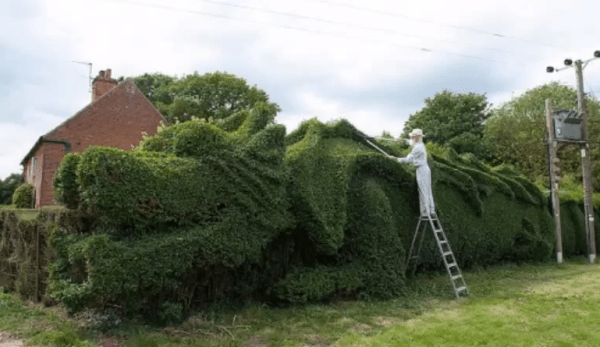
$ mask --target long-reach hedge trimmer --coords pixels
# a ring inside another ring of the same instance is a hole
[[[385,155],[389,157],[390,155],[377,146],[373,143],[372,142],[365,138],[365,141],[370,145]]]
[[[363,133],[358,130],[356,130],[357,134],[360,136],[370,145],[385,155],[389,157],[391,156],[376,145],[372,142],[369,140],[374,140],[375,138],[367,136],[367,135]],[[387,138],[383,138],[379,137],[377,139],[381,140],[388,141],[396,142],[396,140]]]

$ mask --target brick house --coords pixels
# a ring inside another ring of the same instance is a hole
[[[118,85],[116,80],[111,78],[111,70],[101,71],[93,81],[92,88],[92,102],[51,131],[40,137],[22,161],[24,181],[32,183],[35,188],[35,208],[55,204],[52,192],[52,183],[53,175],[64,155],[69,152],[81,152],[91,146],[107,146],[130,150],[142,140],[143,134],[154,135],[160,122],[166,122],[164,118],[139,89],[130,78]]]

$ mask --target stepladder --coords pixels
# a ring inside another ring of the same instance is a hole
[[[431,226],[432,231],[444,264],[448,274],[454,293],[457,299],[469,295],[468,288],[450,245],[448,240],[436,213],[428,216],[421,216],[418,223],[412,240],[407,259],[406,266],[407,272],[410,267],[412,262],[413,269],[416,269],[417,262],[419,258],[421,250],[428,226]]]

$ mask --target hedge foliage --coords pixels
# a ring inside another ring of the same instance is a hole
[[[55,184],[56,195],[66,204],[77,202],[74,207],[101,220],[93,235],[70,235],[57,229],[51,239],[60,259],[85,276],[73,277],[68,267],[57,267],[54,272],[52,293],[74,311],[86,305],[101,307],[108,302],[119,305],[129,312],[144,310],[151,312],[162,306],[185,302],[188,309],[192,298],[203,301],[249,291],[248,287],[264,285],[263,271],[257,275],[249,269],[262,259],[269,243],[293,224],[287,192],[289,173],[283,164],[285,152],[285,127],[272,124],[274,115],[269,108],[256,107],[234,131],[226,131],[219,126],[226,123],[213,123],[197,120],[173,125],[146,139],[134,150],[129,152],[113,148],[95,147],[87,150],[77,159],[76,155],[62,162]]]
[[[64,209],[42,209],[32,218],[33,211],[24,211],[17,209],[2,209],[0,213],[0,287],[15,291],[23,298],[34,300],[40,299],[47,303],[52,301],[47,295],[47,286],[49,273],[48,266],[53,258],[53,251],[47,244],[48,237],[50,230],[56,227],[62,228],[65,232],[74,233],[85,231],[91,227],[91,221],[84,218],[76,211]],[[36,287],[36,278],[39,273],[39,281]],[[36,294],[36,288],[39,290]]]
[[[307,121],[286,137],[284,126],[273,124],[275,113],[268,105],[257,105],[250,111],[241,111],[222,121],[196,120],[165,127],[131,151],[96,147],[66,158],[55,179],[55,193],[63,203],[101,220],[93,234],[71,234],[57,228],[50,239],[58,255],[53,271],[52,294],[73,311],[89,306],[118,305],[125,312],[139,312],[160,319],[213,299],[254,297],[299,302],[327,299],[341,294],[366,298],[385,298],[400,295],[404,290],[406,254],[419,217],[418,196],[414,167],[389,159],[369,146],[350,123],[344,120],[324,125],[315,119]],[[464,266],[492,264],[501,261],[548,260],[553,249],[553,223],[545,199],[538,188],[509,167],[489,168],[472,156],[458,156],[454,151],[429,145],[436,209],[459,262]],[[419,269],[444,269],[431,233],[426,236]],[[382,141],[379,145],[394,156],[405,156],[408,149]]]
[[[27,182],[22,184],[16,188],[12,198],[13,205],[18,208],[33,208],[34,198],[34,188],[33,184]]]
[[[330,265],[326,271],[309,261],[287,276],[279,290],[288,299],[293,296],[300,302],[319,293],[323,298],[344,290],[338,283],[335,275],[350,267],[357,276],[355,292],[367,297],[390,297],[402,293],[405,271],[405,259],[419,216],[418,197],[414,166],[400,164],[387,158],[367,145],[348,122],[342,121],[331,124],[322,124],[314,119],[302,124],[298,130],[288,135],[286,163],[291,169],[293,211],[298,220],[294,233],[306,234],[321,263]],[[459,156],[452,149],[432,148],[429,160],[432,171],[434,196],[439,216],[459,262],[465,266],[493,264],[502,261],[548,260],[553,248],[553,221],[546,208],[545,199],[539,189],[509,167],[489,168],[471,155]],[[421,269],[443,269],[442,261],[432,236],[428,234],[419,260]],[[382,141],[379,145],[395,156],[403,156],[408,153],[399,145],[390,145]],[[306,278],[317,289],[299,293],[299,278]]]

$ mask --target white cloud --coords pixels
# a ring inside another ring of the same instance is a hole
[[[385,114],[380,111],[364,108],[353,109],[348,107],[339,101],[318,96],[309,91],[298,93],[297,98],[305,107],[306,112],[299,114],[291,114],[283,112],[278,116],[278,122],[285,125],[288,133],[296,129],[302,121],[315,118],[324,123],[341,119],[346,119],[360,130],[369,135],[374,136],[379,135],[385,130],[397,137],[401,132],[403,124],[406,119],[395,115]]]
[[[233,4],[295,14],[296,17],[221,5],[201,0],[36,0],[0,2],[0,98],[4,106],[0,114],[1,155],[0,178],[19,170],[19,162],[36,140],[54,123],[59,123],[89,103],[87,66],[72,63],[73,60],[92,62],[94,77],[100,70],[111,68],[114,76],[134,76],[150,71],[176,75],[219,70],[233,73],[264,89],[284,110],[278,118],[291,132],[303,120],[316,116],[322,121],[345,118],[371,136],[387,130],[398,136],[408,115],[424,106],[423,100],[446,88],[459,92],[487,93],[489,100],[497,105],[516,94],[554,80],[575,85],[573,69],[551,74],[545,72],[546,66],[562,67],[564,58],[587,59],[599,49],[596,26],[600,3],[576,0],[567,5],[555,0],[424,1],[362,0],[327,0],[338,5],[316,0],[289,1],[269,0],[222,1]],[[600,62],[591,62],[585,71],[586,88],[590,85],[600,94]],[[371,10],[356,10],[346,6],[355,6]],[[297,16],[321,18],[323,22]],[[340,25],[323,21],[348,23]]]

